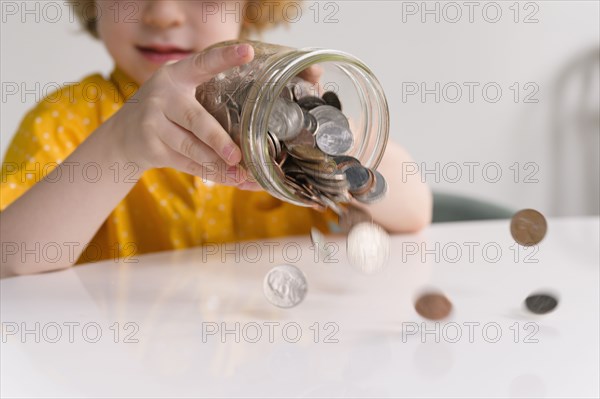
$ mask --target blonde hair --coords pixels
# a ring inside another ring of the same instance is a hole
[[[266,29],[281,24],[285,24],[289,22],[286,18],[289,10],[292,6],[298,10],[302,0],[290,1],[292,0],[246,0],[242,8],[243,20],[240,34],[241,38],[246,38],[253,33],[260,33]],[[95,0],[69,0],[70,5],[74,10],[75,15],[85,30],[97,39],[98,35],[96,24],[98,18],[96,14],[97,9],[94,5]],[[225,3],[221,0],[212,2],[213,3]]]

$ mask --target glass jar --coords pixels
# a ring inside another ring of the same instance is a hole
[[[290,203],[322,209],[320,205],[297,193],[272,159],[272,142],[268,139],[269,119],[284,89],[291,87],[294,97],[319,94],[327,90],[337,94],[343,105],[343,113],[347,117],[354,137],[352,145],[344,154],[358,159],[364,167],[375,169],[382,159],[389,135],[389,113],[386,97],[380,84],[369,68],[362,62],[351,55],[340,51],[314,48],[297,49],[254,41],[229,41],[216,44],[212,47],[244,43],[252,44],[256,56],[251,62],[216,75],[213,79],[197,87],[196,98],[220,123],[240,147],[242,152],[242,164],[260,185],[273,196]],[[322,71],[318,84],[311,85],[296,77],[312,65],[318,65]]]

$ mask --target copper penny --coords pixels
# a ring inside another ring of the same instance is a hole
[[[415,305],[415,309],[419,315],[430,320],[439,320],[448,316],[452,309],[452,304],[445,296],[435,293],[427,293],[420,296]]]
[[[543,215],[537,211],[532,209],[525,209],[516,213],[512,218],[510,228],[512,236],[517,243],[524,246],[531,246],[539,244],[545,236],[547,231],[547,222]]]

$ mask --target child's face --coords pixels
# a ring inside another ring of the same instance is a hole
[[[155,0],[151,1],[140,0],[123,2],[107,1],[97,1],[99,16],[97,23],[98,34],[118,66],[138,83],[142,84],[163,64],[169,61],[182,59],[195,52],[199,52],[217,42],[239,38],[242,20],[241,11],[236,14],[229,13],[233,10],[243,10],[244,1],[229,1],[225,2],[184,0],[178,1]]]

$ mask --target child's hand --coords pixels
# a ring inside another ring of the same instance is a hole
[[[221,48],[216,48],[187,58],[171,65],[163,66],[140,88],[131,101],[126,104],[107,123],[111,130],[117,132],[125,158],[137,164],[142,172],[151,168],[170,167],[223,184],[237,185],[241,188],[254,189],[259,188],[258,183],[246,181],[246,172],[238,164],[241,159],[241,151],[223,128],[195,99],[195,90],[198,85],[211,79],[215,75],[230,68],[250,62],[254,56],[253,48],[248,43]]]

